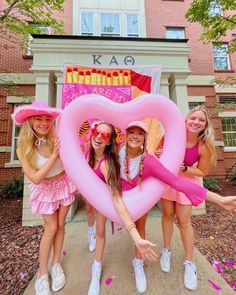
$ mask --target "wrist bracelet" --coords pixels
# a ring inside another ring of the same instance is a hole
[[[185,164],[184,167],[183,172],[187,172],[188,168],[187,164],[186,166]]]
[[[131,223],[131,224],[127,226],[127,231],[130,233],[131,230],[136,227],[135,223]]]

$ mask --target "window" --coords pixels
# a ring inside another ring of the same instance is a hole
[[[185,39],[185,35],[184,28],[180,27],[167,27],[166,30],[166,38],[171,39]]]
[[[225,44],[219,45],[213,45],[213,49],[214,59],[215,69],[218,70],[229,70],[230,68],[229,58],[228,49],[228,45],[224,43]]]
[[[18,158],[16,152],[17,145],[17,141],[19,136],[20,129],[20,125],[15,125],[17,124],[13,123],[13,127],[12,142],[11,158],[11,162],[16,161],[18,161]],[[15,108],[20,105],[15,105],[14,108]]]
[[[235,147],[236,149],[236,117],[226,117],[221,119],[223,132],[224,142],[224,146],[230,148]]]
[[[202,104],[199,102],[189,102],[188,105],[189,111]]]
[[[236,96],[219,96],[219,102],[222,104],[236,104]]]
[[[120,36],[120,18],[119,14],[101,13],[100,16],[100,28],[101,36]]]
[[[92,36],[93,34],[93,13],[89,12],[84,12],[82,13],[81,14],[81,35]]]
[[[127,17],[127,36],[130,37],[139,37],[139,26],[138,15],[136,14],[128,14]]]
[[[219,1],[211,1],[210,4],[209,16],[211,16],[211,17],[223,15],[222,7],[221,6],[218,2]]]
[[[41,25],[39,24],[31,24],[31,25],[35,30],[35,35],[36,33],[38,34],[42,34],[49,35],[50,33],[50,27]],[[30,45],[30,44],[33,39],[33,38],[30,34],[28,37],[28,44],[27,51],[27,55],[32,55],[32,51]]]

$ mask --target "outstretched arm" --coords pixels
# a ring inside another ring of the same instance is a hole
[[[206,197],[206,201],[208,201],[219,206],[220,207],[228,211],[231,211],[236,212],[236,196],[231,196],[223,197],[218,194],[214,193],[215,192],[208,191]]]
[[[157,246],[151,242],[147,240],[142,239],[139,234],[134,223],[131,218],[127,209],[123,201],[122,197],[117,194],[118,195],[113,195],[113,202],[116,209],[123,222],[127,229],[129,233],[140,253],[143,258],[143,259],[147,259],[151,261],[156,261],[158,257],[156,253],[155,253],[153,249],[153,248]]]
[[[152,261],[156,261],[158,257],[158,256],[153,249],[153,248],[157,246],[151,242],[147,240],[142,239],[136,228],[135,224],[131,218],[130,214],[129,213],[121,196],[117,193],[115,195],[111,190],[111,194],[113,202],[113,203],[119,215],[127,229],[129,233],[140,253],[143,258]],[[103,174],[107,182],[107,174],[108,170],[107,168],[106,161],[104,161],[101,165],[101,171]]]

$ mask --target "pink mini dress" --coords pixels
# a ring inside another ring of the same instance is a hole
[[[31,192],[29,201],[31,206],[31,210],[33,214],[42,214],[40,215],[49,214],[53,214],[57,210],[58,210],[60,206],[68,206],[72,204],[75,200],[76,188],[70,180],[66,174],[64,174],[55,179],[51,180],[44,179],[41,183],[37,184],[32,183],[29,187]],[[52,171],[57,172],[55,175],[59,174],[64,171],[60,158],[55,163],[55,164],[49,172],[47,177],[52,177],[51,173]],[[36,157],[41,167],[49,158],[44,157],[37,152],[36,153]],[[37,165],[39,170],[40,167]]]
[[[191,205],[191,204],[190,200],[186,197],[186,195],[170,187],[167,188],[169,189],[167,189],[162,197],[164,199],[176,202],[182,205]],[[185,156],[183,161],[184,165],[191,166],[198,162],[199,158],[199,150],[198,152],[199,147],[199,143],[196,143],[193,147],[190,148],[186,148]],[[186,179],[193,182],[194,183],[202,186],[203,185],[202,178],[193,175],[189,175],[181,171],[180,175]]]

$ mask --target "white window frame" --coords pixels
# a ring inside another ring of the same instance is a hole
[[[15,155],[17,146],[16,145],[18,137],[17,135],[16,137],[16,128],[20,128],[20,125],[15,124],[15,122],[13,122],[12,135],[11,153],[10,158],[10,162],[13,163],[19,163],[19,159],[17,157],[15,160],[14,155]],[[14,104],[14,109],[15,111],[16,107],[21,106],[18,104]]]
[[[114,13],[103,11],[102,10],[99,14],[99,28],[100,36],[117,36],[117,37],[121,36],[121,14],[119,13]],[[102,32],[101,27],[102,19],[102,15],[116,15],[118,16],[119,24],[119,31],[118,33],[114,32]]]
[[[226,51],[225,50],[226,55],[221,54],[217,55],[215,55],[215,49],[220,49],[219,47],[219,46],[214,45],[214,42],[213,45],[213,52],[214,64],[214,68],[217,72],[217,70],[221,71],[222,69],[222,71],[227,70],[225,71],[230,70],[231,70],[230,59],[229,60],[228,44],[226,43],[222,43],[222,45],[220,47],[225,47]],[[217,68],[217,66],[216,59],[219,58],[225,58],[227,62],[227,66],[226,70],[225,68]]]
[[[81,36],[93,36],[94,34],[94,13],[90,11],[84,11],[80,12],[80,32]],[[91,14],[92,16],[92,31],[90,32],[83,32],[82,29],[82,15],[84,14]]]
[[[183,27],[166,27],[166,37],[167,39],[171,39],[180,40],[185,39],[185,28]],[[176,38],[171,38],[173,37],[168,36],[168,32],[169,33],[172,31],[174,34],[176,31]],[[179,39],[178,37],[178,33],[181,33],[182,35]]]
[[[213,0],[213,2],[212,0],[210,4],[209,15],[211,17],[217,16],[221,16],[223,15],[223,11],[221,6],[218,2],[217,4],[217,1]]]
[[[36,27],[41,30],[44,30],[39,34],[43,34],[50,35],[51,29],[49,26],[46,26],[38,24],[30,24],[35,27]],[[30,56],[34,55],[32,53],[32,51],[30,45],[30,44],[33,39],[33,38],[30,34],[28,37],[27,55]]]
[[[221,112],[217,115],[221,118],[222,129],[222,133],[224,134],[228,133],[226,134],[235,134],[236,137],[236,130],[230,131],[224,131],[223,128],[223,119],[234,119],[235,121],[235,126],[236,124],[236,112],[232,111],[234,112],[228,111],[229,112],[225,111],[226,112]],[[226,146],[225,143],[225,138],[224,140],[224,151],[227,152],[235,152],[236,150],[236,145],[234,146]]]
[[[136,13],[128,13],[125,15],[126,19],[126,27],[127,37],[139,37],[140,35],[140,22],[139,15]],[[137,31],[136,35],[135,33],[129,33],[128,21],[128,17],[131,16],[132,16],[135,15],[137,16],[137,22],[138,22],[137,27]]]

